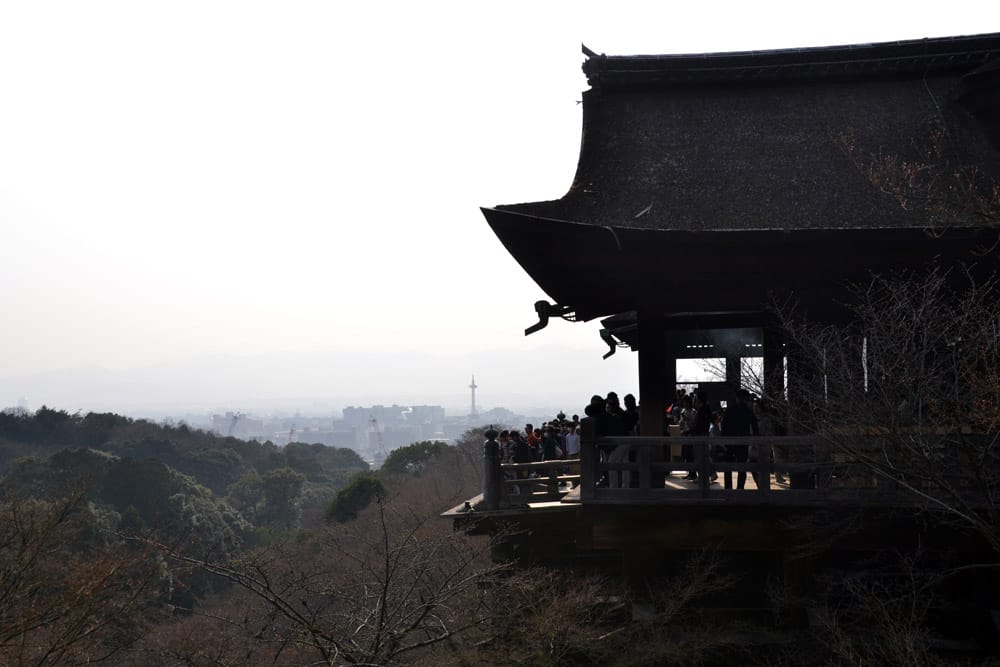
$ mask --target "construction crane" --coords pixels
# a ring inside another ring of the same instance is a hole
[[[243,414],[238,412],[233,414],[227,433],[227,437],[231,437],[233,434],[238,421]]]
[[[377,421],[375,417],[371,415],[370,423],[376,434],[376,439],[378,447],[378,452],[380,452],[384,460],[388,453],[385,450],[383,437],[381,432],[379,429]]]

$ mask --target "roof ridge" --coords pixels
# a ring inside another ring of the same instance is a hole
[[[767,78],[785,75],[827,76],[842,73],[848,74],[946,70],[985,63],[1000,54],[1000,32],[979,35],[828,46],[786,48],[769,50],[651,55],[599,55],[584,46],[584,52],[589,56],[582,66],[591,86],[598,87],[603,84],[632,84],[737,78]]]

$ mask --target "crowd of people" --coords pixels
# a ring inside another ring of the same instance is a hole
[[[678,389],[672,403],[664,409],[667,426],[675,426],[681,436],[720,436],[731,437],[765,435],[777,435],[776,423],[765,400],[754,396],[745,389],[737,390],[735,397],[724,407],[711,405],[706,394]],[[502,459],[504,463],[523,463],[578,458],[580,453],[580,419],[577,414],[569,418],[560,413],[556,418],[537,427],[528,422],[522,430],[504,430],[498,435]],[[616,392],[609,392],[606,396],[594,395],[585,409],[585,416],[592,418],[597,437],[623,437],[640,435],[639,412],[635,397],[628,393],[621,402]],[[770,449],[757,447],[752,442],[708,447],[710,462],[745,463],[755,461],[761,456],[774,457]],[[629,445],[610,445],[599,449],[600,460],[612,462],[634,461],[635,453]],[[689,444],[681,444],[681,461],[690,464],[696,463],[696,448]],[[630,481],[619,476],[615,479],[603,478],[600,483],[613,486],[636,485],[634,472]],[[744,489],[747,478],[746,471],[739,471],[736,476],[736,489]],[[725,488],[733,488],[732,471],[725,471],[723,477]],[[698,472],[691,470],[684,479],[698,482]],[[778,483],[786,483],[785,479],[780,473],[775,476]],[[709,482],[717,483],[718,475],[713,471]]]
[[[530,423],[526,424],[524,430],[502,430],[498,438],[503,463],[521,463],[578,458],[580,451],[580,417],[574,414],[570,419],[561,413],[556,418],[537,427]],[[594,417],[599,435],[618,436],[638,435],[639,412],[635,397],[631,394],[624,396],[624,408],[615,392],[610,392],[605,399],[595,395],[584,411],[586,417]]]
[[[537,427],[530,423],[526,424],[523,432],[516,430],[502,430],[498,438],[502,460],[506,463],[523,463],[561,459],[574,459],[579,457],[580,449],[580,417],[574,414],[570,420],[561,412],[554,420],[544,423]]]

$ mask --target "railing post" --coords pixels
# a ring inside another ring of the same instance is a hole
[[[597,478],[596,474],[598,457],[596,424],[593,418],[586,417],[581,420],[580,480],[581,494],[581,501],[592,500],[595,496],[595,490]]]
[[[547,494],[549,499],[558,499],[559,495],[558,490],[559,492],[558,478],[559,470],[556,468],[551,468],[548,473]]]
[[[757,444],[757,484],[758,490],[765,498],[769,496],[770,490],[771,460],[771,442],[769,437],[765,436],[758,439],[766,444]]]
[[[710,445],[707,436],[702,436],[702,441],[695,445],[696,459],[699,469],[699,485],[702,498],[708,498],[710,491],[712,470],[710,452]]]
[[[812,444],[802,438],[797,438],[795,446],[790,448],[790,459],[794,465],[789,474],[789,488],[799,490],[816,488],[815,481],[815,456],[808,453],[812,448]],[[807,469],[807,464],[813,466],[812,470]]]
[[[484,475],[483,502],[485,510],[495,510],[499,509],[503,496],[503,472],[501,466],[501,460],[500,447],[497,441],[498,432],[490,425],[484,434],[487,439],[484,445]]]
[[[651,472],[651,454],[650,447],[646,446],[635,447],[638,451],[637,457],[638,467],[638,483],[640,491],[643,495],[647,495],[652,488],[651,481],[652,477]]]

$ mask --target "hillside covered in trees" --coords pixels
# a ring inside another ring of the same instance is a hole
[[[191,517],[198,516],[201,538],[218,546],[237,540],[245,542],[254,531],[291,530],[320,516],[338,489],[345,485],[352,475],[369,467],[354,451],[298,442],[280,448],[269,442],[245,441],[180,426],[162,425],[109,413],[72,414],[44,407],[33,413],[9,410],[0,413],[0,474],[5,492],[24,497],[54,497],[69,489],[80,489],[94,505],[128,516],[168,536],[191,526]]]
[[[0,616],[0,665],[218,666],[271,665],[574,665],[751,664],[784,665],[890,664],[895,665],[984,664],[982,651],[947,657],[931,651],[923,619],[931,604],[915,566],[909,579],[857,576],[829,583],[839,607],[825,607],[827,622],[805,628],[785,623],[779,581],[771,617],[720,615],[720,605],[747,574],[715,551],[695,552],[650,583],[647,603],[657,613],[637,619],[616,567],[597,569],[569,556],[546,566],[500,560],[491,537],[458,533],[438,514],[481,491],[483,432],[469,430],[454,447],[425,441],[394,451],[380,470],[371,470],[351,451],[298,443],[282,448],[111,415],[75,415],[45,408],[34,414],[11,412],[0,414]]]
[[[79,415],[44,407],[33,413],[9,409],[0,413],[0,517],[6,530],[0,540],[0,664],[239,664],[272,663],[279,653],[296,665],[304,654],[293,646],[275,647],[268,641],[253,649],[252,636],[240,638],[240,650],[221,662],[199,654],[206,646],[199,634],[207,618],[249,618],[248,603],[258,604],[261,618],[274,622],[274,599],[253,596],[255,577],[272,576],[281,579],[319,568],[327,585],[366,585],[356,569],[373,561],[354,552],[351,560],[341,560],[347,551],[371,547],[367,528],[347,538],[360,525],[341,526],[362,514],[379,514],[385,538],[388,523],[404,523],[397,534],[416,539],[411,526],[422,526],[447,502],[477,485],[475,460],[467,450],[434,443],[419,443],[392,453],[382,470],[375,472],[352,450],[299,442],[284,447],[220,436],[183,426],[163,425],[108,413]],[[422,490],[404,501],[398,499],[411,481]],[[388,520],[386,506],[405,507],[405,514]],[[324,552],[332,539],[342,556]],[[269,632],[302,632],[277,624]],[[448,528],[444,522],[433,521],[434,531]],[[448,473],[433,472],[447,460]]]

